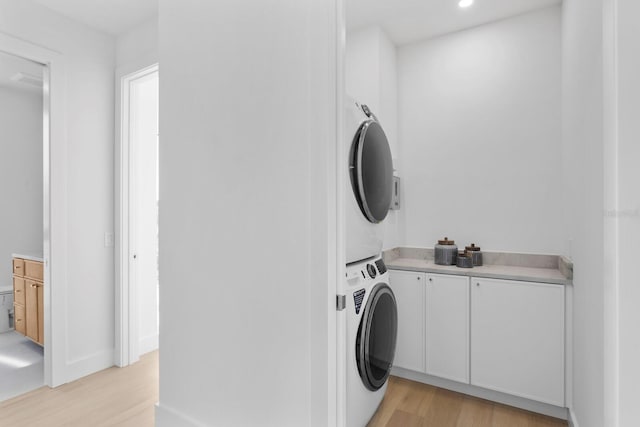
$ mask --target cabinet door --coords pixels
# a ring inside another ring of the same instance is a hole
[[[26,314],[25,312],[26,324],[26,335],[33,340],[37,342],[38,340],[38,307],[37,286],[36,282],[30,280],[26,280],[25,293],[26,301],[25,306]]]
[[[398,312],[398,332],[396,349],[394,361],[394,366],[424,373],[424,284],[426,275],[421,273],[398,271],[390,271],[390,286],[394,293],[396,299]]]
[[[14,296],[14,303],[25,305],[25,279],[23,278],[13,276]]]
[[[24,260],[24,273],[25,277],[36,280],[40,281],[44,281],[44,270],[43,263],[41,262],[28,260]]]
[[[44,345],[44,288],[42,284],[38,284],[37,289],[38,317],[38,338],[37,342],[42,345]]]
[[[464,276],[428,274],[426,284],[426,373],[432,375],[469,384],[469,278]]]
[[[564,406],[564,287],[559,285],[473,278],[471,286],[471,384],[559,406]]]

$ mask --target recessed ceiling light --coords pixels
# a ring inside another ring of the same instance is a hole
[[[467,8],[471,6],[473,4],[474,0],[460,0],[459,3],[458,2],[460,8]]]

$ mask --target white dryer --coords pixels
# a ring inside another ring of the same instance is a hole
[[[382,127],[375,116],[366,105],[361,105],[352,100],[348,100],[345,122],[346,136],[345,136],[348,161],[348,173],[346,197],[346,264],[377,256],[381,253],[384,230],[382,222],[386,217],[392,202],[393,172],[392,157],[387,138]]]
[[[347,329],[346,368],[346,427],[365,427],[383,399],[395,353],[397,334],[397,307],[395,297],[389,285],[389,275],[382,259],[378,257],[371,260],[347,265],[346,289],[346,325]]]

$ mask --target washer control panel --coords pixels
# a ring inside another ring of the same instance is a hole
[[[377,275],[377,271],[373,264],[367,264],[366,268],[368,274],[371,279],[375,278]]]

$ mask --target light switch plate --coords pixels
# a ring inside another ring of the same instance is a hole
[[[114,233],[110,232],[105,232],[104,235],[104,246],[107,247],[113,247],[114,245]]]

